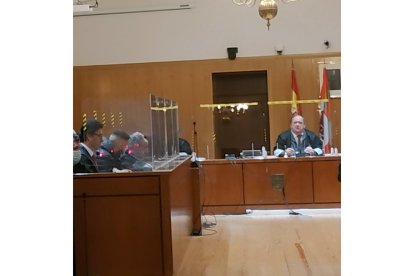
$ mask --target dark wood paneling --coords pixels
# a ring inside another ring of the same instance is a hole
[[[127,197],[93,197],[86,199],[86,210],[87,224],[86,228],[87,246],[88,274],[93,275],[109,276],[118,275],[130,276],[137,275],[162,275],[163,268],[160,215],[159,196],[129,196]]]
[[[272,189],[271,174],[284,174],[285,180],[285,192],[288,203],[313,203],[312,176],[312,166],[311,162],[276,162],[272,163],[247,163],[243,164],[244,190],[245,204],[284,204],[282,192]]]
[[[173,170],[166,172],[119,174],[98,174],[78,175],[74,176],[74,190],[78,194],[74,198],[74,244],[77,275],[85,276],[90,275],[160,275],[171,276],[175,267],[179,267],[183,260],[185,250],[188,245],[193,225],[192,198],[194,176],[190,167],[189,159]]]
[[[85,198],[74,198],[73,205],[73,219],[74,241],[74,261],[76,265],[75,270],[76,268],[76,275],[83,276],[87,275],[87,259],[86,252],[87,254],[86,247],[86,228],[85,205]]]
[[[340,161],[319,161],[313,163],[313,174],[314,190],[314,194],[315,202],[320,203],[330,203],[341,202],[341,185],[337,179],[338,173],[338,166]]]
[[[244,159],[228,160],[220,159],[203,161],[200,168],[201,205],[204,201],[203,213],[243,213],[248,209],[275,209],[286,208],[281,191],[273,190],[271,180],[271,174],[285,174],[285,189],[287,202],[291,208],[340,208],[340,189],[337,179],[337,166],[340,161],[340,156],[325,156],[323,157],[302,158],[254,159]],[[241,182],[235,181],[241,173],[243,177]],[[241,195],[238,188],[243,187]],[[237,198],[244,198],[243,202]]]
[[[244,204],[243,193],[243,189],[242,164],[221,164],[219,165],[202,165],[202,195],[201,202],[203,206],[214,205],[227,205]]]
[[[319,80],[318,62],[329,62],[331,57],[338,57],[341,53],[325,53],[321,54],[297,55],[289,55],[262,57],[241,58],[231,61],[224,59],[196,61],[184,61],[94,66],[86,66],[74,67],[73,123],[76,130],[80,129],[82,118],[82,113],[87,113],[90,117],[93,110],[97,110],[100,118],[101,111],[106,111],[107,125],[103,130],[106,135],[114,129],[109,123],[108,113],[122,111],[124,116],[123,129],[130,132],[140,130],[149,136],[149,129],[144,119],[148,114],[139,107],[139,103],[146,100],[150,92],[158,95],[176,100],[179,105],[180,134],[194,146],[192,133],[193,122],[197,122],[199,156],[207,156],[207,145],[209,149],[209,156],[213,158],[215,146],[213,136],[214,132],[213,112],[206,108],[200,108],[199,105],[213,103],[212,73],[259,71],[267,71],[268,97],[269,101],[284,100],[291,100],[291,77],[290,72],[292,64],[295,68],[300,99],[317,99],[320,93]],[[269,106],[270,143],[272,148],[278,134],[285,130],[289,127],[290,111],[290,105]],[[317,111],[317,104],[301,105],[308,129],[318,132],[319,128],[319,115]],[[333,144],[340,149],[340,98],[333,101],[335,111],[333,121]],[[119,127],[118,122],[115,128]]]
[[[243,149],[251,149],[252,142],[256,149],[261,149],[261,146],[270,147],[269,140],[268,93],[267,80],[267,71],[255,71],[253,72],[229,73],[217,73],[213,74],[213,96],[215,104],[226,103],[237,103],[258,102],[258,106],[250,106],[247,112],[238,112],[235,107],[234,112],[226,108],[222,108],[220,113],[214,111],[214,122],[216,150],[215,157],[224,158],[226,153],[236,154],[237,157]]]
[[[171,222],[172,252],[172,257],[174,272],[181,266],[184,259],[184,255],[189,245],[189,241],[193,226],[193,172],[188,163],[188,166],[180,166],[179,168],[175,169],[173,173],[169,175],[170,202],[171,208],[170,214],[171,218]]]
[[[192,232],[195,234],[201,233],[201,193],[200,189],[199,172],[199,168],[192,168],[193,184],[193,196],[192,194],[193,202],[193,228]]]
[[[100,178],[98,182],[96,178],[74,179],[74,196],[81,196],[85,194],[89,196],[110,195],[147,194],[159,194],[159,181],[158,176],[146,177],[117,177],[115,176],[111,178]]]

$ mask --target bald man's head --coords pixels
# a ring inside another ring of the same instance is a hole
[[[292,132],[293,132],[297,135],[302,135],[303,132],[305,128],[304,118],[300,115],[296,114],[291,119],[291,128]]]

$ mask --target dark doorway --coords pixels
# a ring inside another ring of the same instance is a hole
[[[254,71],[249,72],[215,73],[212,75],[213,83],[213,100],[215,104],[226,103],[243,103],[258,102],[258,105],[248,107],[247,111],[237,110],[236,106],[233,108],[229,107],[214,110],[214,126],[216,137],[216,158],[224,158],[225,154],[234,154],[238,157],[242,150],[248,149],[252,149],[252,142],[255,149],[260,149],[264,145],[268,151],[270,149],[269,136],[269,127],[268,104],[267,71]]]

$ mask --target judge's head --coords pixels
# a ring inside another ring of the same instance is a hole
[[[296,114],[294,114],[291,119],[291,123],[290,128],[291,126],[291,131],[297,135],[302,135],[305,128],[304,118],[300,115]]]

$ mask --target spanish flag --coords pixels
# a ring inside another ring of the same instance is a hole
[[[292,68],[291,73],[292,82],[291,84],[292,94],[292,98],[291,111],[292,115],[296,113],[297,114],[301,115],[302,113],[301,107],[300,104],[296,103],[297,100],[299,100],[299,94],[296,79],[295,72],[294,68]]]

